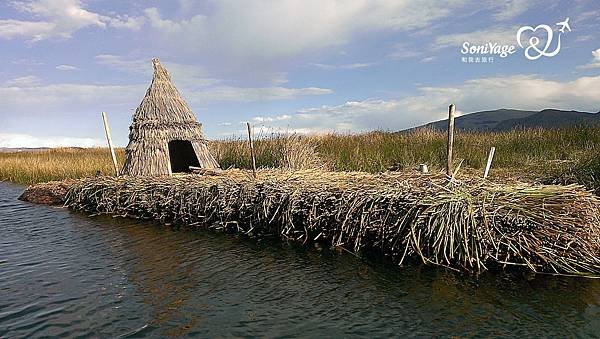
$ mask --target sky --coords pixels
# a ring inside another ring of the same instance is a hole
[[[106,146],[101,112],[106,111],[115,145],[126,146],[132,115],[144,95],[152,76],[151,58],[158,57],[171,74],[172,79],[200,121],[208,139],[223,139],[243,135],[246,120],[254,124],[256,134],[283,133],[357,133],[375,130],[397,131],[446,117],[449,104],[455,103],[459,114],[502,108],[537,110],[553,108],[594,112],[600,111],[600,3],[596,0],[549,1],[537,0],[251,0],[240,1],[226,0],[8,0],[0,2],[0,147]],[[464,48],[465,43],[471,46],[513,46],[514,52],[505,57]],[[560,32],[557,23],[568,18],[571,31]],[[526,26],[518,42],[516,32]],[[530,61],[524,53],[539,57]]]

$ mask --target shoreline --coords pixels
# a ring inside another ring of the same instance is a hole
[[[155,220],[165,224],[178,224],[257,237],[276,236],[305,244],[320,242],[358,254],[368,251],[379,252],[398,264],[413,259],[463,272],[474,273],[510,267],[522,268],[534,272],[568,275],[600,276],[600,199],[578,185],[563,186],[514,183],[501,185],[475,178],[464,178],[450,182],[444,175],[388,172],[381,174],[350,172],[259,170],[259,178],[255,180],[244,170],[226,170],[222,174],[209,176],[181,175],[170,177],[95,177],[71,181],[65,191],[48,190],[48,185],[60,186],[61,182],[42,185],[38,191],[59,192],[59,202],[72,209],[89,213]],[[27,191],[35,191],[37,186],[30,186]]]

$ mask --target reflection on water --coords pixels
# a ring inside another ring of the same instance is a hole
[[[596,336],[600,331],[600,281],[546,276],[537,276],[531,280],[488,274],[477,279],[427,267],[406,267],[401,269],[382,263],[366,263],[350,255],[341,255],[272,240],[257,241],[203,231],[175,230],[152,223],[103,216],[92,218],[63,209],[29,204],[15,200],[23,187],[0,183],[0,337],[33,336],[211,336],[266,336],[333,337],[363,336],[374,337],[407,335],[424,336],[451,334],[462,336]]]

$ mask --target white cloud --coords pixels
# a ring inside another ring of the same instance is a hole
[[[57,135],[61,135],[97,138],[103,134],[99,114],[103,110],[111,115],[111,125],[115,142],[119,145],[124,145],[127,133],[126,126],[129,126],[131,114],[138,105],[145,92],[147,85],[125,85],[71,84],[67,83],[42,85],[33,81],[29,83],[22,83],[18,86],[0,85],[0,100],[2,107],[0,114],[0,133],[29,133],[35,136],[46,135],[49,130],[55,130]],[[50,139],[44,139],[44,143],[36,143],[42,138],[26,139],[17,139],[11,138],[5,140],[21,140],[14,146],[55,146],[70,145],[66,142],[54,142]],[[91,144],[79,142],[84,139],[79,139],[71,145],[89,146]]]
[[[522,14],[534,5],[536,1],[532,0],[509,0],[502,2],[495,2],[499,8],[497,12],[494,16],[495,20],[504,21],[512,19]]]
[[[574,22],[578,24],[582,24],[585,22],[589,27],[590,23],[589,21],[595,22],[593,21],[599,21],[600,15],[600,10],[596,9],[592,9],[594,10],[589,10],[578,13],[577,17],[575,19],[574,17]]]
[[[136,31],[141,29],[145,22],[146,18],[142,16],[136,17],[132,17],[125,15],[122,16],[108,17],[103,16],[103,21],[107,22],[111,27],[118,28],[123,28],[130,29]]]
[[[13,60],[12,59],[11,64],[28,67],[34,67],[44,65],[44,63],[34,59],[26,58],[18,58],[20,59]]]
[[[582,66],[580,66],[577,68],[582,69],[600,68],[600,48],[593,51],[592,52],[593,59],[587,64]]]
[[[376,64],[372,63],[360,63],[342,64],[334,65],[318,63],[312,63],[309,65],[325,70],[342,70],[357,69],[368,68]]]
[[[592,35],[579,35],[576,39],[575,41],[578,42],[585,42],[590,41],[594,39],[594,36]]]
[[[38,77],[33,75],[29,75],[29,76],[18,77],[5,82],[4,86],[11,87],[28,87],[38,85],[41,81],[42,80]]]
[[[128,113],[138,105],[149,84],[123,85],[73,84],[65,83],[43,85],[40,78],[33,76],[23,76],[6,82],[0,86],[0,102],[2,102],[2,112],[0,112],[0,122],[9,115],[23,116],[23,114],[34,117],[38,115],[42,116],[55,115],[61,118],[105,110],[115,112]],[[189,103],[201,105],[208,103],[228,101],[233,102],[245,102],[287,100],[308,95],[321,95],[331,93],[332,90],[314,87],[300,88],[274,87],[248,87],[219,86],[197,89],[185,88],[183,96]]]
[[[404,59],[414,58],[422,55],[422,51],[417,51],[412,47],[405,43],[395,43],[392,48],[392,52],[387,55],[388,58],[399,60]]]
[[[269,87],[245,87],[223,86],[218,86],[196,91],[188,91],[186,97],[191,103],[195,103],[220,102],[224,101],[233,102],[258,102],[263,101],[286,100],[293,99],[301,96],[314,95],[323,95],[332,93],[333,91],[329,89],[315,87],[299,88],[290,88],[277,86]]]
[[[70,65],[66,65],[62,64],[64,65],[59,65],[55,67],[57,70],[66,71],[78,70],[78,68],[74,66]]]
[[[19,11],[30,15],[35,18],[42,19],[38,21],[4,19],[0,21],[0,38],[6,39],[23,38],[33,41],[38,41],[53,38],[67,39],[71,37],[73,33],[80,29],[88,27],[97,27],[104,28],[108,26],[118,28],[139,29],[145,19],[141,17],[118,16],[114,17],[105,16],[100,14],[89,11],[83,8],[80,0],[28,0],[24,1],[13,1],[11,4]]]
[[[220,80],[208,77],[204,69],[199,66],[168,62],[161,60],[161,62],[168,70],[172,77],[172,79],[178,87],[185,87],[194,88],[213,85],[219,82]],[[143,74],[151,76],[153,72],[152,64],[150,58],[143,59],[141,58],[129,58],[117,55],[105,54],[95,56],[96,62],[105,66],[122,71]]]
[[[104,146],[105,143],[102,140],[93,138],[76,138],[63,136],[45,137],[37,137],[26,134],[14,134],[0,133],[0,147],[11,148],[17,148],[26,147],[30,148],[47,147],[93,147]]]
[[[105,54],[95,55],[94,59],[100,64],[123,71],[134,72],[145,74],[152,74],[152,67],[151,60],[139,59],[128,59],[118,55]]]
[[[56,25],[49,22],[42,22],[22,21],[9,19],[7,20],[0,20],[0,38],[9,39],[20,37],[25,37],[30,38],[35,41],[44,39],[47,36],[55,29]]]
[[[574,109],[595,112],[600,109],[600,99],[596,92],[600,85],[600,76],[579,78],[572,81],[562,82],[543,79],[537,76],[516,75],[516,76],[484,78],[469,80],[458,86],[446,87],[420,87],[418,95],[389,100],[371,99],[360,101],[351,101],[335,106],[326,106],[303,109],[291,114],[289,118],[279,120],[275,118],[261,117],[264,128],[275,130],[300,130],[320,133],[333,131],[342,132],[358,132],[378,129],[399,130],[408,128],[447,117],[447,105],[455,102],[460,112],[472,112],[500,108],[512,108],[536,110],[547,108],[555,108],[569,110]]]
[[[278,115],[280,116],[270,117],[261,117],[263,116],[254,117],[252,120],[259,123],[269,122],[282,121],[288,120],[292,118],[291,115]]]
[[[270,78],[270,82],[274,85],[279,85],[284,84],[289,82],[288,78],[287,77],[287,72],[276,72],[272,74]]]
[[[203,68],[198,66],[161,61],[171,74],[173,82],[183,93],[188,102],[202,104],[210,102],[248,102],[282,100],[294,99],[300,96],[311,95],[322,95],[332,93],[330,89],[314,87],[300,88],[291,88],[279,86],[259,87],[242,87],[217,85],[223,81],[207,77]],[[101,64],[113,68],[125,71],[151,75],[153,70],[149,60],[139,59],[130,59],[115,55],[102,54],[95,57],[96,61]],[[273,83],[278,84],[286,82],[285,73],[277,73]]]
[[[203,87],[216,85],[225,82],[216,75],[222,76],[223,67],[220,63],[211,67],[204,67],[196,65],[173,62],[168,58],[165,58],[160,61],[168,70],[177,86],[186,89],[197,89]],[[148,56],[144,58],[128,56],[108,54],[95,55],[95,61],[99,64],[122,71],[136,73],[151,76],[153,69],[151,62],[151,58],[156,56]],[[270,85],[280,85],[288,82],[287,76],[287,72],[275,71],[269,67],[265,69],[260,69],[253,67],[251,73],[245,68],[235,75],[249,74],[250,81],[254,83],[266,83]],[[233,76],[225,71],[227,79]]]
[[[436,38],[432,46],[435,49],[439,49],[449,47],[460,47],[465,42],[478,45],[485,44],[489,42],[494,43],[511,45],[512,44],[516,44],[516,33],[518,29],[517,27],[513,27],[509,28],[495,28],[464,33],[460,33],[441,35]]]
[[[146,88],[146,85],[127,85],[123,86],[111,85],[65,84],[39,85],[39,79],[35,77],[21,77],[13,80],[0,88],[0,100],[3,104],[3,113],[24,113],[39,112],[44,115],[46,110],[65,109],[71,113],[75,107],[106,107],[124,105],[126,102],[128,106],[135,107],[137,102],[142,96]]]
[[[241,1],[225,0],[213,3],[214,8],[206,14],[197,15],[185,20],[176,21],[165,18],[157,8],[149,8],[144,11],[151,25],[164,42],[181,51],[200,52],[208,52],[205,46],[211,46],[211,52],[220,57],[269,59],[293,55],[325,47],[344,44],[359,35],[372,31],[410,31],[425,27],[432,22],[449,15],[463,5],[467,0],[436,1],[432,0],[415,1],[407,0],[363,0],[351,1],[333,0]]]

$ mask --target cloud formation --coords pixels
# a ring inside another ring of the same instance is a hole
[[[102,107],[134,107],[145,91],[147,85],[107,85],[73,84],[64,83],[58,84],[41,85],[39,78],[31,76],[14,79],[8,83],[0,87],[0,100],[3,104],[2,114],[12,113],[43,114],[64,110],[71,113],[76,108],[91,107],[98,109]]]
[[[600,48],[593,51],[592,52],[592,60],[587,64],[578,67],[579,69],[583,69],[600,68]]]
[[[460,113],[467,113],[489,109],[512,108],[539,110],[546,108],[555,108],[568,110],[575,109],[593,112],[600,111],[600,99],[596,92],[600,85],[600,76],[579,78],[572,81],[562,82],[544,79],[534,75],[516,75],[505,77],[494,77],[469,80],[456,87],[421,87],[417,95],[388,100],[368,99],[361,101],[351,101],[335,106],[325,106],[298,110],[294,114],[284,115],[285,119],[262,117],[258,117],[254,120],[268,130],[286,132],[322,133],[329,132],[351,132],[375,130],[401,130],[436,120],[445,119],[447,112],[447,105],[455,102]]]
[[[456,33],[441,35],[436,37],[432,45],[432,49],[438,49],[450,47],[460,47],[464,42],[468,42],[472,44],[479,45],[485,44],[489,42],[508,45],[516,44],[516,33],[519,27],[511,27],[507,28],[495,28],[463,33]]]
[[[321,48],[345,44],[352,38],[368,32],[385,30],[392,31],[409,31],[425,27],[432,22],[451,13],[464,4],[467,0],[453,0],[443,1],[425,0],[417,2],[409,0],[366,0],[350,1],[332,0],[242,1],[225,0],[213,3],[214,9],[208,14],[199,14],[185,20],[178,21],[165,18],[158,8],[146,8],[145,13],[151,26],[168,42],[179,50],[204,51],[207,45],[222,54],[236,57],[270,59],[294,55]]]
[[[225,86],[222,80],[207,77],[203,68],[191,65],[167,62],[162,62],[169,71],[176,86],[184,93],[187,100],[193,104],[205,104],[211,102],[255,102],[293,99],[301,96],[330,94],[333,90],[317,87],[291,88],[280,86],[256,87]],[[130,59],[115,55],[103,54],[95,57],[96,61],[101,64],[119,70],[144,74],[151,76],[153,70],[148,59]],[[277,81],[281,83],[286,81]]]
[[[339,70],[360,69],[367,68],[371,67],[375,65],[375,63],[359,63],[343,64],[331,65],[333,64],[312,63],[309,65],[325,70]]]
[[[103,140],[92,138],[76,138],[64,136],[42,137],[37,137],[26,134],[16,134],[0,133],[0,147],[7,148],[20,148],[24,147],[28,148],[51,147],[94,147],[105,146]]]
[[[535,5],[536,1],[534,0],[508,0],[503,2],[499,2],[493,1],[498,6],[498,10],[494,16],[495,20],[504,21],[512,19],[522,14]]]
[[[334,92],[330,89],[316,87],[296,88],[291,88],[278,86],[266,87],[246,87],[224,86],[219,86],[196,91],[188,91],[187,99],[192,103],[225,102],[259,102],[281,100],[290,100],[301,96],[320,95],[325,95]]]
[[[36,18],[40,18],[42,20],[36,21],[5,19],[0,20],[0,38],[6,39],[23,38],[34,42],[52,38],[66,39],[71,38],[73,33],[83,28],[90,27],[98,27],[103,28],[107,27],[122,28],[126,28],[135,30],[140,29],[145,19],[142,17],[130,17],[126,15],[112,17],[89,11],[83,8],[80,0],[28,0],[26,1],[14,1],[11,3],[16,10]]]
[[[38,77],[34,75],[27,75],[29,76],[24,76],[15,78],[5,82],[4,85],[6,87],[28,87],[37,85],[41,83],[41,79]]]
[[[78,70],[78,68],[74,66],[70,65],[66,65],[62,64],[64,65],[59,65],[55,67],[57,70],[66,71]]]

